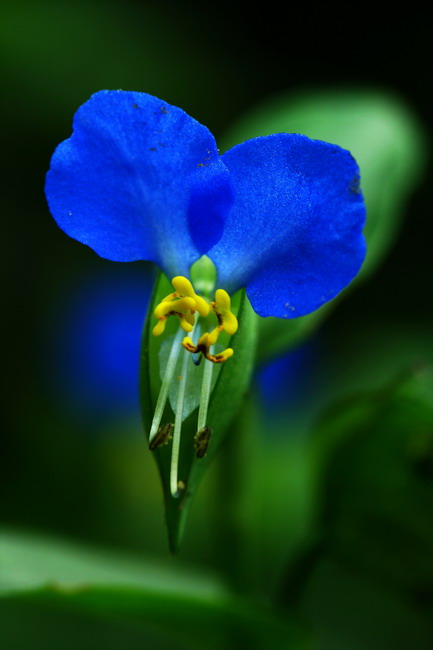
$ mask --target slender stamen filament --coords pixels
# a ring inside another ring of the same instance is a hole
[[[172,496],[176,499],[179,495],[178,476],[178,466],[182,423],[183,415],[183,410],[188,370],[190,359],[189,355],[185,350],[184,352],[181,369],[181,375],[178,390],[176,405],[175,419],[173,437],[171,462],[170,477],[170,488]]]
[[[161,421],[167,400],[170,386],[181,349],[181,341],[183,337],[183,333],[182,329],[179,329],[174,338],[167,363],[163,380],[157,402],[153,419],[149,436],[149,442],[150,444],[158,431]]]
[[[213,367],[214,367],[212,363],[205,363],[203,374],[203,378],[202,383],[200,400],[198,417],[197,426],[197,431],[200,431],[206,424],[209,403],[211,390]]]

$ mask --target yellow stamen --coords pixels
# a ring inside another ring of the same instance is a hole
[[[189,337],[185,337],[182,342],[183,347],[188,351],[195,354],[202,353],[205,357],[205,358],[214,363],[223,363],[234,354],[233,348],[228,348],[222,352],[217,354],[213,354],[210,352],[211,342],[211,335],[208,333],[204,333],[199,339],[196,346]]]
[[[166,317],[159,319],[158,323],[153,328],[152,332],[154,336],[159,336],[164,332],[166,323]]]
[[[177,276],[172,279],[172,284],[175,289],[176,295],[180,297],[187,297],[192,298],[195,302],[195,308],[199,313],[200,315],[204,317],[208,315],[210,308],[208,303],[200,296],[196,294],[192,285],[190,281],[186,278],[182,276]]]
[[[182,276],[177,276],[171,281],[175,291],[164,297],[154,310],[154,316],[160,321],[153,329],[153,335],[158,336],[164,332],[165,326],[165,320],[175,314],[179,319],[180,325],[185,332],[191,332],[195,323],[195,314],[196,310],[203,317],[207,316],[210,310],[209,304],[200,296],[196,294],[190,281],[186,278]]]
[[[172,279],[172,284],[175,291],[167,295],[156,307],[153,313],[158,322],[153,329],[153,335],[158,336],[164,332],[167,319],[172,315],[176,316],[182,329],[187,333],[191,332],[195,324],[195,311],[204,318],[208,315],[211,308],[216,316],[218,324],[211,332],[204,333],[195,345],[189,337],[185,337],[182,343],[183,347],[194,354],[202,353],[210,361],[214,363],[223,363],[233,355],[233,349],[229,348],[218,354],[211,353],[210,349],[217,341],[220,333],[224,331],[231,336],[238,330],[238,320],[231,310],[231,300],[229,294],[224,289],[218,289],[215,294],[215,300],[209,305],[204,298],[196,294],[190,280],[183,276],[177,276]]]
[[[195,354],[196,350],[197,352],[196,347],[190,337],[185,337],[182,342],[182,346],[188,351]]]
[[[165,321],[172,315],[176,315],[179,319],[181,327],[187,332],[192,331],[195,320],[194,313],[196,306],[195,300],[191,297],[185,297],[177,298],[175,294],[170,294],[159,303],[154,310],[153,314],[159,321],[155,326],[152,331],[155,336],[161,335],[165,329]]]
[[[208,359],[214,363],[222,363],[224,362],[234,354],[234,350],[231,348],[227,348],[222,352],[216,355],[207,355],[206,359]]]
[[[195,310],[195,302],[192,298],[188,297],[182,297],[182,298],[169,301],[163,301],[157,305],[154,311],[154,315],[156,318],[160,318],[168,316],[175,313],[181,313],[187,310]]]
[[[188,333],[192,331],[194,323],[193,321],[192,325],[189,321],[189,317],[192,315],[184,314],[180,314],[178,313],[176,314],[179,319],[180,326],[181,326],[184,331]],[[193,318],[194,320],[194,315]]]
[[[233,335],[238,330],[238,322],[236,316],[231,311],[231,300],[229,295],[224,289],[218,289],[215,294],[215,301],[210,304],[217,317],[218,321],[218,326],[211,332],[210,336],[211,344],[216,342],[221,331],[226,331],[229,335]]]

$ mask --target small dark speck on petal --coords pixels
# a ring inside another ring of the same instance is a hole
[[[150,146],[149,151],[156,151],[157,150],[156,147],[151,147]]]
[[[358,175],[356,175],[352,180],[349,186],[349,191],[356,194],[360,193],[360,179]]]
[[[130,106],[132,106],[132,108],[137,109],[139,108],[138,104],[134,103]]]
[[[162,107],[161,105],[160,110],[162,114],[167,114],[169,111],[163,106]]]

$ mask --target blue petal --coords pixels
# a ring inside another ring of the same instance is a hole
[[[359,270],[365,255],[365,244],[362,232],[365,216],[363,198],[359,188],[359,170],[350,153],[336,146],[294,134],[277,134],[247,141],[231,149],[222,157],[231,174],[235,195],[235,202],[226,221],[223,237],[208,254],[218,268],[218,284],[230,292],[245,286],[253,308],[262,316],[290,318],[307,314],[334,297],[350,282]]]
[[[144,93],[120,91],[100,91],[91,97],[75,114],[72,137],[59,145],[53,156],[46,183],[46,193],[50,209],[59,226],[70,236],[90,246],[102,257],[116,261],[150,260],[156,263],[171,277],[178,274],[187,275],[190,265],[219,239],[231,198],[229,173],[219,157],[215,141],[210,131],[180,109]],[[198,233],[197,205],[203,216],[214,215]]]

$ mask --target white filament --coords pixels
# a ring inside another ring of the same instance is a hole
[[[180,352],[182,348],[181,344],[184,334],[183,330],[180,327],[174,338],[167,363],[164,376],[162,383],[155,410],[150,432],[149,437],[149,441],[150,443],[157,433],[159,428],[169,393],[169,389]]]

